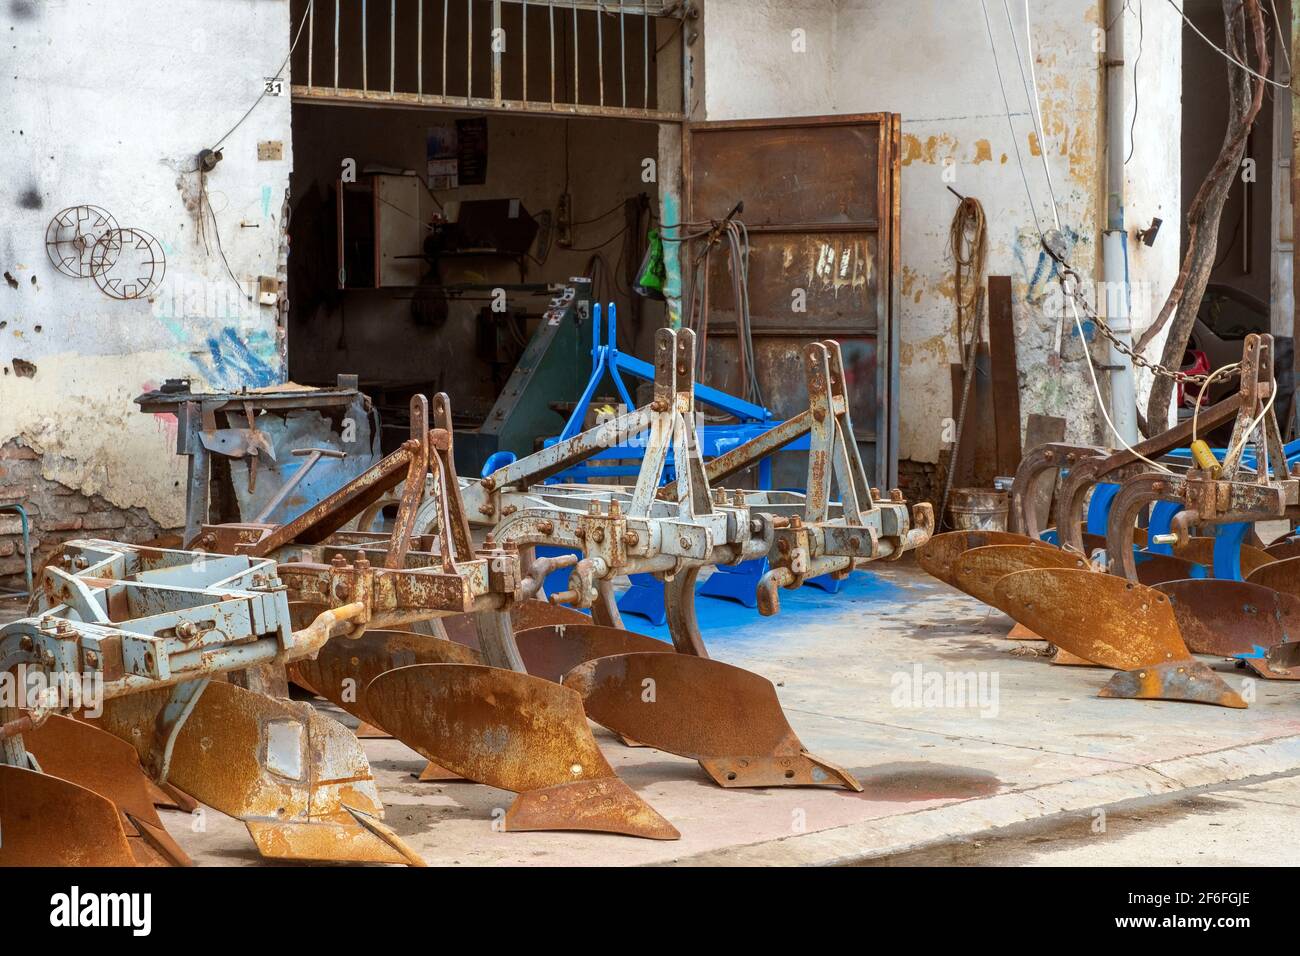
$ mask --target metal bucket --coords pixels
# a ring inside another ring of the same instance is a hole
[[[982,530],[1006,531],[1009,500],[1008,492],[976,488],[960,488],[951,490],[948,512],[951,527],[957,531]]]

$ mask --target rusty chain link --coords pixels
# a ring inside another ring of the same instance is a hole
[[[1045,252],[1059,265],[1059,280],[1063,295],[1075,301],[1088,319],[1092,321],[1101,334],[1121,353],[1129,357],[1134,366],[1147,369],[1154,375],[1164,377],[1182,384],[1203,384],[1208,376],[1202,374],[1190,374],[1167,367],[1157,362],[1153,362],[1134,350],[1129,344],[1123,342],[1087,301],[1082,292],[1082,281],[1078,273],[1062,256],[1052,249],[1044,237],[1040,243]],[[1073,279],[1074,291],[1067,290],[1066,279]]]

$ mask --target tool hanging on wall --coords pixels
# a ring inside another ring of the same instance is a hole
[[[737,217],[744,211],[744,203],[742,199],[720,220],[714,220],[710,229],[701,238],[704,244],[694,261],[693,278],[686,316],[686,326],[696,331],[699,345],[696,360],[699,368],[706,369],[708,333],[710,267],[711,252],[726,237],[728,248],[731,280],[734,294],[738,345],[737,352],[738,374],[745,399],[759,405],[763,404],[761,389],[759,385],[753,345],[748,292],[749,243],[748,230]]]
[[[947,187],[960,200],[950,228],[950,250],[954,263],[954,297],[956,305],[955,328],[962,372],[961,388],[952,446],[939,509],[938,521],[941,529],[945,520],[947,503],[960,457],[962,435],[975,376],[977,353],[981,344],[984,270],[987,247],[987,231],[984,210],[978,199],[963,195]],[[965,327],[968,314],[974,322],[968,341]]]

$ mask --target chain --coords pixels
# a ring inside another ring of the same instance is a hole
[[[1117,351],[1127,356],[1135,366],[1147,369],[1154,375],[1164,377],[1182,384],[1202,384],[1207,376],[1203,374],[1189,374],[1149,360],[1120,339],[1083,296],[1081,279],[1076,270],[1043,239],[1041,246],[1058,265],[1062,293],[1076,302],[1085,315]],[[1066,285],[1067,278],[1073,282],[1073,292]]]

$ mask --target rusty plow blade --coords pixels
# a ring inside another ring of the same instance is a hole
[[[1017,545],[1056,550],[1052,545],[1017,533],[993,531],[959,531],[945,533],[934,536],[917,552],[918,563],[927,573],[949,585],[960,589],[954,571],[954,565],[958,557],[970,550],[992,545]]]
[[[124,828],[122,814],[112,801],[88,789],[54,776],[15,766],[0,764],[0,819],[3,823],[3,839],[0,843],[0,866],[127,867],[137,864]]]
[[[478,665],[436,664],[403,667],[379,676],[366,689],[367,704],[382,726],[427,758],[471,780],[519,794],[505,816],[505,830],[575,830],[608,832],[655,839],[679,839],[678,831],[614,774],[591,733],[579,695],[569,688],[531,675]]]
[[[560,684],[564,675],[580,664],[597,658],[630,653],[674,653],[673,644],[624,629],[585,623],[533,627],[516,632],[515,639],[528,673]]]
[[[1300,675],[1276,670],[1269,666],[1266,652],[1274,646],[1295,640],[1300,634],[1300,598],[1250,582],[1210,579],[1174,581],[1159,585],[1158,589],[1169,596],[1180,631],[1189,649],[1194,653],[1238,658],[1262,677],[1272,679],[1299,679]]]
[[[1087,561],[1079,555],[1049,547],[1018,544],[994,544],[975,548],[957,556],[952,566],[952,585],[985,603],[1008,614],[1007,609],[999,605],[995,587],[997,582],[1007,574],[1030,569],[1059,568],[1088,569]]]
[[[1169,597],[1159,590],[1109,574],[1072,568],[1016,571],[996,584],[997,599],[1015,619],[1074,656],[1119,670],[1098,696],[1192,701],[1244,708],[1247,703],[1212,670],[1193,659],[1183,639]]]
[[[587,661],[565,675],[564,684],[578,692],[591,719],[649,747],[695,760],[722,787],[765,787],[795,785],[833,785],[861,792],[863,788],[849,772],[806,751],[786,719],[772,683],[758,674],[714,660],[681,654],[629,653]]]
[[[277,859],[408,864],[421,865],[420,858],[380,822],[383,808],[366,757],[354,735],[341,724],[317,713],[309,704],[269,697],[215,680],[206,687],[176,737],[170,764],[169,783],[216,810],[244,821],[261,855]],[[97,725],[132,744],[143,757],[151,746],[155,718],[167,699],[167,692],[150,692],[109,700]]]
[[[384,736],[392,736],[365,707],[364,690],[379,675],[400,667],[430,663],[482,663],[478,652],[467,646],[427,635],[397,630],[367,631],[355,640],[344,636],[331,639],[313,660],[300,660],[290,665],[290,675],[294,681],[318,696],[328,700]]]
[[[358,738],[380,739],[394,736],[376,722],[364,705],[364,692],[374,678],[398,667],[429,663],[482,663],[479,653],[469,646],[429,635],[397,630],[366,631],[360,638],[337,637],[328,642],[314,660],[303,660],[290,665],[290,673],[295,682],[317,695],[330,701],[362,722],[355,732]],[[417,775],[421,782],[437,782],[462,779],[459,775],[431,762]]]
[[[128,743],[84,722],[56,715],[49,718],[38,728],[24,732],[24,748],[35,757],[43,773],[61,779],[95,793],[111,802],[121,815],[122,828],[136,864],[143,866],[189,866],[193,863],[166,830],[155,808],[156,789],[142,767],[135,749]]]

